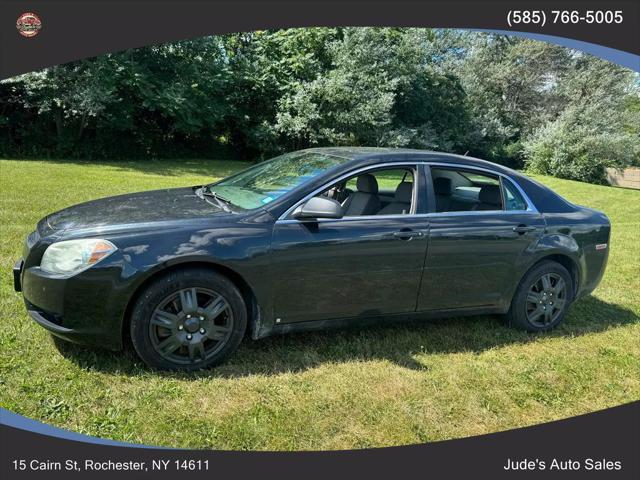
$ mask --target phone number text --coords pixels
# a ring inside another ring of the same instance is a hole
[[[507,15],[507,22],[509,26],[533,24],[544,27],[549,20],[554,24],[576,24],[580,23],[591,24],[621,24],[623,21],[623,14],[622,10],[589,10],[585,11],[571,10],[553,10],[549,11],[539,10],[510,10]]]

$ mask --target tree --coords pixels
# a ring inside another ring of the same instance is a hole
[[[640,110],[633,105],[638,105],[639,92],[632,73],[623,68],[592,56],[575,52],[571,61],[571,66],[558,81],[557,92],[564,99],[565,107],[556,118],[538,128],[523,144],[529,170],[559,177],[595,183],[605,183],[605,167],[624,167],[638,162],[640,155]]]
[[[472,153],[515,166],[521,166],[521,141],[538,127],[557,115],[561,107],[555,88],[558,78],[567,67],[569,58],[568,50],[554,45],[527,39],[521,39],[500,35],[489,34],[485,35],[465,35],[458,38],[457,47],[462,53],[452,58],[448,64],[449,71],[459,77],[469,102],[469,113],[474,125],[470,148]]]
[[[330,66],[328,47],[332,41],[340,36],[340,30],[328,28],[312,28],[265,31],[230,35],[222,38],[232,78],[232,84],[226,99],[229,107],[225,120],[227,138],[240,155],[251,157],[268,155],[282,150],[277,131],[273,127],[280,99],[295,90],[300,83],[311,81],[317,77],[323,75]]]
[[[638,163],[640,103],[637,74],[597,58],[547,43],[500,35],[454,30],[411,28],[309,28],[259,31],[211,37],[140,48],[66,64],[0,82],[0,152],[6,155],[95,158],[219,156],[258,159],[309,146],[337,145],[410,147],[470,154],[519,168],[526,166],[535,171],[590,181],[603,181],[603,167]]]
[[[340,144],[425,147],[447,149],[462,149],[458,138],[462,136],[468,118],[465,112],[465,94],[454,76],[438,72],[432,65],[431,44],[434,37],[430,29],[350,28],[344,30],[343,36],[332,43],[329,49],[333,67],[323,75],[309,81],[299,83],[279,100],[275,128],[289,144],[296,147],[329,144]]]
[[[197,40],[144,48],[75,62],[20,76],[2,83],[15,117],[22,115],[23,122],[13,133],[13,140],[19,145],[41,145],[57,156],[120,156],[155,155],[217,130],[226,110],[224,91],[226,84],[226,73],[219,39],[205,38]],[[33,132],[32,124],[39,125],[37,137]],[[55,131],[55,143],[47,132]],[[88,132],[91,138],[84,138]]]

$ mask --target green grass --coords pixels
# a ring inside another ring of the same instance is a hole
[[[21,251],[23,239],[44,214],[84,200],[117,193],[201,183],[230,173],[244,164],[218,161],[93,163],[0,160],[1,273],[0,332],[0,407],[73,431],[119,440],[177,447],[233,449],[336,449],[397,445],[469,436],[519,427],[572,416],[640,399],[640,280],[639,276],[640,192],[537,177],[570,200],[606,211],[613,224],[609,267],[601,286],[590,296],[573,305],[565,324],[550,334],[532,335],[506,328],[496,317],[455,318],[431,322],[293,335],[245,342],[227,364],[215,370],[188,375],[155,373],[146,369],[129,351],[114,353],[68,345],[58,350],[46,332],[27,318],[20,295],[13,292],[10,270]]]

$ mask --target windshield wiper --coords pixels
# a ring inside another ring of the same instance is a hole
[[[201,195],[213,198],[218,206],[228,213],[233,211],[227,206],[232,204],[232,202],[218,194],[210,189],[210,187],[205,185],[197,190]]]
[[[206,185],[203,188],[203,193],[211,195],[220,200],[226,203],[231,204],[232,204],[232,202],[218,193],[212,190],[211,190],[210,186]]]

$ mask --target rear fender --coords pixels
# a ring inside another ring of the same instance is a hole
[[[576,270],[570,273],[575,274],[576,285],[573,286],[577,293],[578,286],[583,284],[585,280],[584,275],[586,268],[584,253],[576,240],[571,235],[562,233],[555,233],[551,234],[546,234],[541,238],[536,246],[534,258],[533,262],[529,265],[529,269],[536,263],[544,259],[553,255],[561,255],[570,259]]]

